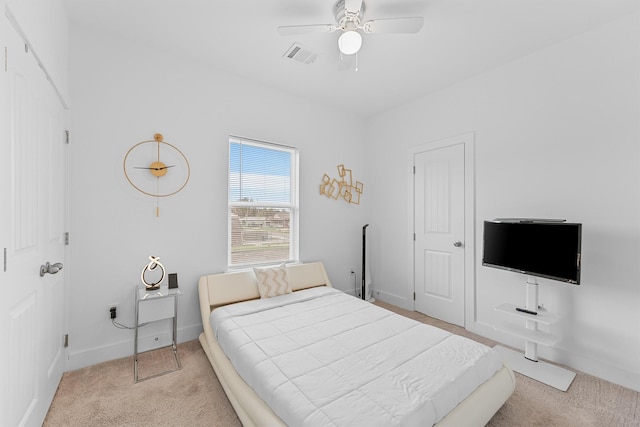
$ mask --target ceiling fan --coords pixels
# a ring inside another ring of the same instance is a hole
[[[334,8],[337,24],[320,24],[304,25],[282,26],[278,27],[278,34],[283,35],[295,35],[313,33],[332,33],[339,30],[343,32],[338,39],[338,46],[341,53],[345,55],[351,55],[356,53],[360,50],[362,43],[362,36],[359,30],[365,33],[416,33],[420,31],[424,22],[424,17],[414,17],[379,19],[363,22],[365,7],[362,0],[339,0]]]

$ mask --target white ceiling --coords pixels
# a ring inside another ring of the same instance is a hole
[[[424,27],[420,33],[408,35],[366,34],[358,58],[358,72],[340,62],[337,47],[338,33],[279,37],[275,30],[279,25],[335,24],[333,13],[334,0],[63,0],[73,24],[88,27],[204,62],[217,68],[317,102],[366,117],[505,63],[637,10],[639,0],[364,0],[366,8],[364,20],[424,15]],[[295,41],[317,51],[320,55],[315,63],[307,65],[284,59],[283,55]]]

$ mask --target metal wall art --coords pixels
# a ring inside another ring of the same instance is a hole
[[[346,169],[343,164],[337,166],[339,178],[332,178],[325,173],[322,178],[322,184],[320,184],[320,193],[328,197],[336,200],[340,198],[351,204],[360,204],[360,198],[363,192],[363,182],[357,181],[353,185],[352,172],[350,169]]]

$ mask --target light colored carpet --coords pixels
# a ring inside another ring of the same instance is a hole
[[[210,426],[242,426],[226,396],[199,342],[195,340],[178,345],[178,352],[182,366],[180,370],[136,383],[133,382],[133,357],[124,358],[65,373],[62,379],[43,425],[48,427],[61,426]],[[139,378],[145,378],[175,366],[171,348],[144,353],[139,356]]]
[[[44,427],[69,426],[237,426],[241,425],[197,340],[180,344],[178,349],[183,368],[181,370],[134,384],[132,356],[65,373],[44,423]],[[488,424],[489,427],[539,426],[552,427],[620,426],[625,427],[640,426],[640,393],[607,382],[579,372],[568,392],[562,392],[516,373],[516,389],[513,395]],[[175,365],[169,348],[142,354],[139,359],[139,377],[146,378]],[[494,342],[470,333],[463,329],[414,312],[407,311],[381,302],[375,302],[380,306],[415,319],[493,346]]]

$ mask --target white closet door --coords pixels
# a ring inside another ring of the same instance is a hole
[[[21,38],[3,15],[2,29],[6,43],[6,62],[3,66],[0,86],[4,95],[0,97],[2,168],[2,246],[3,254],[1,316],[3,351],[0,405],[0,425],[15,426],[41,426],[64,370],[64,307],[65,301],[64,268],[56,274],[40,274],[40,265],[65,263],[64,233],[66,196],[65,169],[66,148],[64,137],[66,112],[50,83]]]
[[[465,307],[464,303],[465,275],[465,253],[464,249],[465,223],[464,144],[457,144],[414,154],[414,219],[415,241],[414,246],[415,310],[456,325],[464,326]]]

